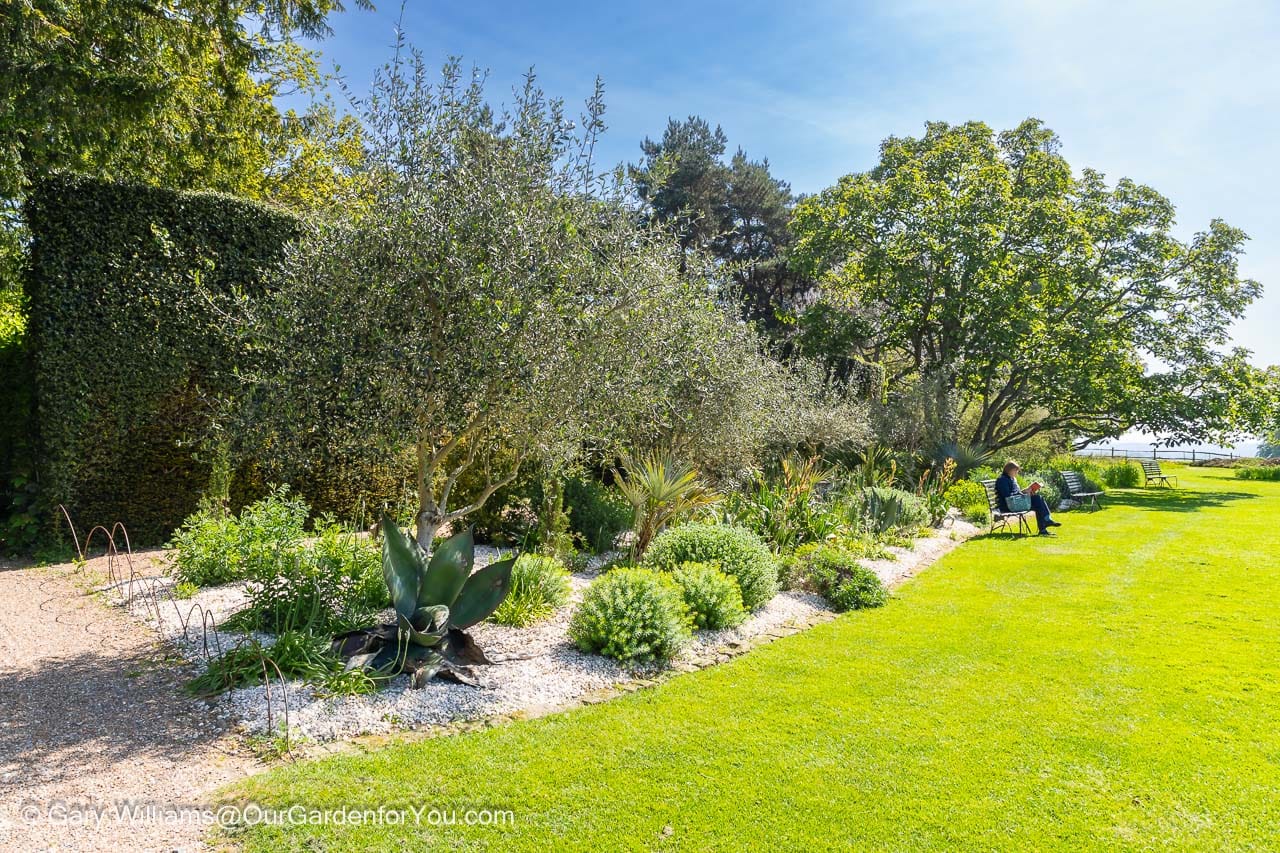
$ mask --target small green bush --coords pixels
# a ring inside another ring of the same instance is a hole
[[[691,622],[681,589],[668,574],[644,569],[617,569],[593,582],[572,617],[569,632],[571,640],[584,652],[596,653],[622,661],[665,662],[675,656],[691,637]]]
[[[744,606],[749,610],[755,610],[773,598],[777,591],[778,567],[776,559],[768,547],[756,534],[742,527],[699,523],[691,523],[668,529],[655,538],[645,554],[642,565],[649,568],[670,572],[687,562],[711,563],[736,580],[739,586]]]
[[[962,509],[963,513],[966,520],[975,525],[984,525],[988,523],[990,519],[988,502],[984,500],[981,504],[972,504]]]
[[[1280,481],[1280,467],[1272,466],[1263,467],[1259,466],[1251,467],[1240,467],[1235,470],[1235,476],[1240,479],[1259,481]]]
[[[1001,471],[992,466],[986,465],[982,465],[971,470],[967,476],[968,479],[981,484],[982,481],[997,479],[1000,475]]]
[[[1044,498],[1051,510],[1056,509],[1060,502],[1065,489],[1065,484],[1059,472],[1055,470],[1040,470],[1018,477],[1024,489],[1033,482],[1039,482],[1041,486],[1040,495]]]
[[[244,508],[238,517],[230,514],[217,504],[207,501],[176,530],[168,546],[172,550],[175,576],[178,581],[205,587],[271,574],[273,565],[290,562],[306,536],[305,527],[310,510],[304,500],[290,496],[288,488],[282,486],[274,489],[264,498]]]
[[[888,592],[876,574],[858,563],[856,556],[831,546],[819,545],[798,550],[793,571],[800,587],[816,592],[826,598],[838,612],[880,606],[887,602]]]
[[[950,506],[964,510],[968,507],[979,504],[986,506],[987,498],[985,488],[978,482],[971,480],[959,480],[952,484],[945,492],[945,496]]]
[[[565,482],[564,499],[569,517],[571,530],[578,536],[583,544],[595,553],[603,553],[612,549],[618,536],[631,528],[634,514],[631,506],[623,496],[613,489],[594,479],[570,478]]]
[[[1112,488],[1138,488],[1142,483],[1143,475],[1140,467],[1135,463],[1125,461],[1120,463],[1104,466],[1102,470],[1103,481],[1106,486]]]
[[[240,538],[239,521],[223,508],[213,503],[204,502],[196,512],[187,518],[174,533],[167,547],[171,549],[175,577],[179,585],[194,587],[216,586],[244,578],[242,569],[235,548]]]
[[[742,623],[746,617],[740,590],[736,581],[718,569],[715,565],[704,563],[684,563],[671,574],[682,590],[684,599],[692,618],[695,629],[708,629],[715,630],[734,627]]]
[[[329,524],[311,547],[297,548],[290,556],[259,563],[246,586],[249,606],[237,615],[235,622],[239,627],[278,633],[297,629],[319,633],[335,633],[364,626],[372,622],[376,612],[391,604],[382,574],[380,548],[370,540],[357,537],[335,524]]]
[[[562,563],[553,557],[535,554],[523,554],[518,557],[512,571],[509,593],[491,617],[495,623],[517,627],[525,627],[547,618],[559,608],[567,605],[572,589],[570,575]]]
[[[874,486],[862,489],[859,497],[855,504],[858,509],[862,526],[868,533],[878,536],[917,529],[930,523],[930,512],[925,503],[916,495],[897,488]]]

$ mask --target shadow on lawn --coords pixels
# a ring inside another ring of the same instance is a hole
[[[1257,494],[1231,491],[1197,491],[1185,489],[1161,489],[1154,489],[1119,492],[1109,492],[1103,499],[1103,509],[1108,505],[1128,506],[1147,511],[1172,512],[1197,512],[1207,508],[1219,507],[1238,500],[1257,498]]]

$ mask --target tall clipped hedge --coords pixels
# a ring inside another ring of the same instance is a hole
[[[29,331],[34,363],[41,488],[47,505],[66,504],[79,527],[124,520],[135,543],[159,541],[194,508],[209,479],[209,465],[199,458],[195,444],[208,422],[203,393],[230,389],[233,348],[216,309],[198,294],[197,282],[216,292],[261,292],[265,274],[299,233],[301,222],[286,212],[232,197],[210,193],[190,193],[61,176],[37,185],[24,210],[32,238],[25,284],[29,301]]]

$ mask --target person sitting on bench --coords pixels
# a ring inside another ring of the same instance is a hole
[[[1055,521],[1052,517],[1050,509],[1044,497],[1039,494],[1041,484],[1033,483],[1024,491],[1016,479],[1021,467],[1014,461],[1009,461],[1004,466],[1002,475],[996,480],[996,490],[1001,510],[1009,512],[1008,498],[1015,494],[1026,494],[1030,496],[1031,507],[1036,516],[1040,535],[1051,536],[1050,527],[1060,527],[1061,523]]]

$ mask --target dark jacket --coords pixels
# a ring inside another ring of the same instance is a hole
[[[1003,512],[1009,512],[1007,500],[1011,495],[1023,493],[1016,479],[1007,473],[1002,473],[996,482],[995,486],[998,502],[999,509]]]

